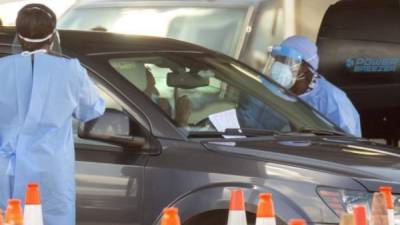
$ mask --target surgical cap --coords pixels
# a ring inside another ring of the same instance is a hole
[[[288,38],[281,43],[281,46],[292,48],[296,50],[302,54],[304,61],[305,61],[315,70],[317,70],[319,66],[319,62],[318,49],[316,45],[309,39],[307,37],[301,36],[293,36]]]

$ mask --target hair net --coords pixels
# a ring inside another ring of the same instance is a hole
[[[302,54],[304,61],[305,61],[313,68],[311,69],[317,70],[319,66],[319,62],[318,49],[316,45],[309,39],[307,37],[301,36],[293,36],[288,38],[281,43],[281,46],[285,46],[286,47],[295,49]]]

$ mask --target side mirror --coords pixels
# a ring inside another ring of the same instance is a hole
[[[131,137],[131,121],[129,117],[123,113],[117,110],[113,109],[107,109],[103,116],[99,117],[99,118],[85,123],[81,123],[79,127],[78,134],[80,138],[101,141],[126,147],[141,147],[145,145],[145,139],[142,137]]]

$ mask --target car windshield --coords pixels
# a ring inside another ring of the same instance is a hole
[[[301,132],[306,128],[310,130],[322,130],[326,132],[337,132],[335,126],[297,98],[293,96],[284,89],[276,85],[248,67],[232,59],[219,55],[200,53],[161,52],[163,53],[142,53],[116,56],[112,55],[107,59],[109,64],[119,73],[151,99],[178,127],[190,133],[197,132],[223,132],[229,129],[267,130],[277,132]]]
[[[150,8],[144,7],[131,8],[127,7],[75,8],[67,12],[59,21],[59,28],[63,29],[84,30],[95,30],[129,34],[157,36],[162,37],[168,37],[196,44],[224,53],[231,56],[235,55],[236,51],[244,25],[247,12],[247,8],[218,8],[196,7],[157,7],[155,6]]]

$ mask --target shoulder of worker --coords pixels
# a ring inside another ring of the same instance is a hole
[[[11,55],[5,56],[0,58],[0,64],[7,64],[11,62],[16,59],[19,55],[20,54],[14,54],[16,55]]]
[[[70,59],[59,55],[53,54],[46,54],[47,57],[48,55],[48,59],[55,61],[53,62],[58,62],[72,65],[76,64],[77,59]],[[27,56],[23,56],[20,54],[14,54],[6,56],[0,58],[0,63],[9,63],[16,60],[20,59]]]
[[[344,109],[350,110],[354,112],[357,112],[352,102],[345,92],[324,78],[321,79],[322,84],[325,94],[324,98],[326,99],[326,103],[330,105],[334,105],[341,106],[340,109]],[[340,108],[336,106],[336,111]]]
[[[78,61],[78,59],[74,58],[69,58],[67,57],[56,53],[48,52],[47,54],[43,54],[45,55],[51,59],[55,61],[57,61],[65,63],[69,64],[68,63],[72,64],[76,62],[74,61]]]
[[[332,83],[322,76],[321,77],[319,81],[321,83],[319,84],[321,88],[325,90],[328,96],[330,96],[336,98],[348,98],[346,93],[338,87],[333,84]]]
[[[86,71],[77,58],[69,58],[53,54],[50,53],[46,55],[48,55],[50,60],[51,59],[54,60],[54,63],[60,63],[66,66],[69,70],[68,72],[72,72],[71,75],[76,75],[81,77],[81,76],[86,74]]]

